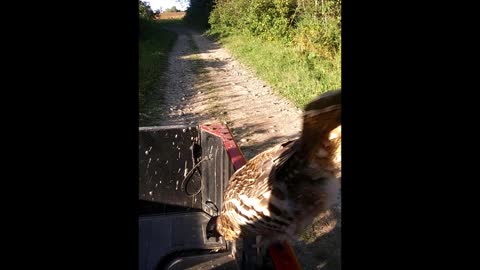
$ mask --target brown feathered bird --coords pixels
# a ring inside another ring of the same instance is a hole
[[[327,92],[308,104],[305,109],[303,121],[303,129],[299,139],[288,141],[259,154],[249,161],[232,175],[224,194],[224,200],[220,214],[212,218],[207,225],[207,237],[217,237],[222,236],[227,240],[232,241],[242,237],[247,234],[260,235],[262,244],[294,239],[312,222],[314,217],[331,207],[336,202],[340,185],[341,173],[340,151],[341,147],[341,90]]]

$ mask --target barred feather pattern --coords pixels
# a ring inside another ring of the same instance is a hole
[[[256,156],[233,174],[225,191],[223,204],[221,212],[216,222],[218,232],[227,240],[232,241],[242,237],[247,234],[260,235],[270,241],[296,238],[313,220],[318,214],[329,209],[338,199],[341,175],[341,143],[340,106],[327,103],[317,108],[313,106],[304,116],[304,131],[301,137],[295,140],[291,140],[276,146]]]

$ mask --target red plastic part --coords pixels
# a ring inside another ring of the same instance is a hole
[[[201,130],[203,130],[213,134],[223,139],[223,141],[228,154],[232,162],[234,169],[237,170],[241,168],[241,167],[247,163],[242,153],[236,143],[228,127],[221,124],[205,124],[200,126]]]
[[[281,247],[274,245],[270,246],[269,250],[269,254],[271,257],[274,264],[276,270],[300,270],[301,267],[296,257],[293,249],[287,242],[283,242]]]
[[[247,163],[242,153],[236,143],[230,131],[227,126],[220,124],[203,124],[205,125],[200,125],[200,129],[220,137],[223,141],[228,154],[231,160],[235,170],[239,169]],[[273,261],[276,270],[300,270],[301,268],[299,263],[295,255],[293,248],[285,240],[280,247],[276,245],[272,245],[269,249],[269,254]]]

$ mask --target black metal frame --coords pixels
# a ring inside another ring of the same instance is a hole
[[[198,126],[175,126],[143,127],[139,129],[139,263],[139,270],[180,269],[194,266],[198,269],[212,269],[211,264],[219,265],[215,269],[257,269],[259,261],[267,262],[261,269],[273,269],[271,257],[258,258],[256,249],[251,246],[256,242],[254,237],[243,239],[241,244],[227,242],[223,238],[213,239],[206,239],[205,227],[211,216],[218,215],[223,201],[223,194],[231,175],[247,163],[228,128],[220,124],[207,124]],[[285,264],[277,258],[293,256],[286,253],[277,257],[276,264]],[[231,255],[231,244],[236,245],[235,260]]]

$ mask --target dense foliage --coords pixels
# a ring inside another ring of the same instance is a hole
[[[341,46],[341,0],[226,0],[216,0],[209,19],[211,27],[211,32],[222,36],[241,33],[251,36],[257,36],[267,40],[279,40],[312,58],[320,56],[332,59],[340,50]]]
[[[213,7],[214,0],[190,0],[190,7],[186,10],[185,21],[191,26],[201,29],[208,29],[210,26],[208,20]]]

